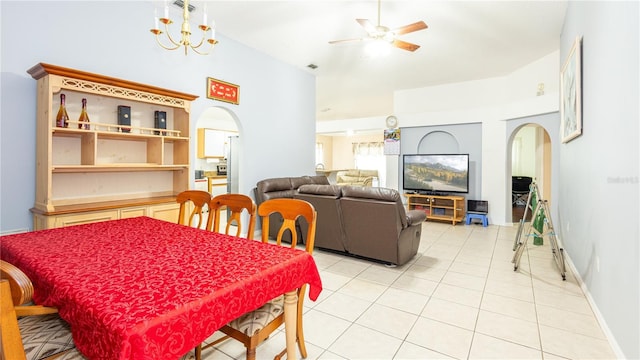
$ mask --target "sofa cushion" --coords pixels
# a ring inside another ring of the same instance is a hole
[[[365,199],[394,203],[399,216],[402,228],[406,228],[409,224],[401,197],[397,190],[388,188],[355,186],[344,186],[342,189],[342,197]]]
[[[298,187],[307,184],[330,184],[326,176],[318,175],[316,176],[286,177],[265,179],[258,182],[254,190],[256,202],[258,206],[263,202],[270,199],[279,198],[293,198],[297,191]],[[298,229],[298,242],[304,244],[305,240],[302,234],[306,234],[307,226],[306,221],[300,219],[296,222]],[[282,221],[282,217],[278,214],[271,214],[270,219],[271,223],[279,225]],[[272,226],[269,231],[271,237],[276,237],[279,226]],[[282,239],[285,241],[291,241],[290,236],[287,232]]]
[[[293,198],[304,200],[312,204],[317,212],[315,246],[320,248],[339,251],[343,252],[348,250],[343,231],[342,216],[339,201],[340,201],[341,187],[336,185],[329,185],[307,184],[300,187]]]
[[[362,183],[367,180],[367,177],[356,176],[346,175],[339,175],[337,178],[337,182],[347,184]]]
[[[323,176],[319,175],[317,176],[309,176],[293,177],[289,179],[291,179],[291,183],[292,189],[297,189],[301,186],[305,184],[318,184],[329,185],[329,182],[326,176]]]
[[[267,179],[257,182],[257,190],[262,193],[286,190],[292,189],[291,178],[273,178],[271,179]]]
[[[347,170],[341,170],[336,173],[336,184],[347,185],[372,186],[373,179],[378,177],[378,170],[368,170],[351,169]]]
[[[307,194],[321,195],[330,196],[340,197],[341,193],[341,187],[336,185],[327,185],[311,184],[307,184],[299,187],[298,189],[298,193]]]
[[[342,196],[345,197],[361,198],[370,199],[393,202],[400,200],[400,196],[398,192],[394,189],[375,187],[347,186],[342,186]]]
[[[292,198],[295,193],[296,189],[305,184],[329,184],[328,179],[324,176],[303,176],[299,177],[288,177],[264,179],[258,182],[256,186],[256,200],[258,204],[268,199],[277,198]]]

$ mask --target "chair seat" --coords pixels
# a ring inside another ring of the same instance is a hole
[[[65,353],[60,357],[55,358],[55,360],[85,360],[89,359],[87,358],[81,354],[76,348],[73,349]]]
[[[243,315],[227,324],[228,326],[245,334],[251,336],[262,329],[277,317],[284,312],[284,296],[279,296],[257,309],[251,312],[243,314]]]
[[[27,359],[39,359],[54,355],[75,348],[69,325],[56,314],[50,314],[38,316],[25,316],[18,319],[18,324]]]

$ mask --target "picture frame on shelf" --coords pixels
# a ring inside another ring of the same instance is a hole
[[[560,95],[561,139],[562,143],[567,143],[582,134],[582,73],[581,69],[582,47],[582,39],[579,35],[575,40],[560,73]]]

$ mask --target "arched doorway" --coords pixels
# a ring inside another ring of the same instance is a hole
[[[528,177],[532,178],[538,188],[541,198],[551,200],[551,170],[552,166],[551,145],[551,139],[545,128],[535,123],[526,123],[514,129],[510,138],[510,151],[508,151],[508,164],[510,169],[511,179],[522,177],[526,178]],[[523,217],[526,201],[519,200],[517,196],[511,195],[511,214],[512,222],[517,222]],[[514,185],[513,180],[509,184],[509,192],[513,190]],[[531,213],[530,208],[526,220],[530,218]]]
[[[239,193],[241,148],[241,140],[242,127],[235,113],[223,107],[209,107],[198,118],[196,122],[196,141],[194,169],[203,171],[203,178],[195,180],[195,188],[209,190],[213,196],[223,193]],[[203,148],[212,146],[207,142],[223,141],[222,150],[219,146],[213,146],[213,154],[203,154]],[[218,173],[218,165],[224,165],[227,173],[223,176]],[[226,215],[221,217],[221,227],[225,226],[229,216],[228,211]],[[248,214],[243,214],[242,222],[248,222]],[[247,236],[244,232],[241,236]],[[231,232],[236,233],[234,228]]]
[[[222,107],[209,107],[198,118],[196,122],[196,131],[195,152],[196,156],[194,164],[194,168],[197,172],[202,171],[203,175],[208,174],[217,173],[219,164],[227,167],[226,175],[217,176],[215,180],[215,188],[212,194],[224,192],[238,192],[239,176],[239,161],[241,156],[239,140],[241,133],[241,126],[235,114],[231,111]],[[221,150],[212,155],[204,155],[202,149],[208,146],[207,142],[216,141],[219,140],[224,141]],[[196,188],[202,188],[201,182],[208,181],[205,176],[199,179],[196,176]],[[210,134],[215,133],[214,137],[202,135],[205,133]]]

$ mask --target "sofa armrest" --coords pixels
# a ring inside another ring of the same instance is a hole
[[[408,226],[411,226],[425,221],[426,219],[426,214],[424,211],[418,210],[411,210],[407,212],[407,220]]]

